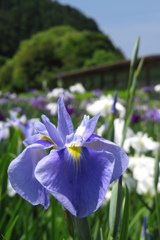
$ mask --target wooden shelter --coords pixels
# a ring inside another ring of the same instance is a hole
[[[130,60],[122,60],[124,61],[120,61],[113,63],[100,65],[100,66],[91,67],[87,69],[82,69],[71,72],[63,73],[54,76],[53,81],[57,81],[61,79],[64,88],[66,88],[71,85],[72,85],[77,82],[81,82],[87,90],[96,89],[96,88],[105,89],[117,88],[122,89],[127,87],[128,78],[130,65]],[[144,59],[144,63],[138,81],[138,86],[154,85],[160,83],[160,55],[155,55],[151,56],[147,56],[143,57]],[[137,65],[140,60],[142,58],[138,58]]]

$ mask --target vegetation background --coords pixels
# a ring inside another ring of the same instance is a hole
[[[30,0],[26,1],[18,0],[2,0],[0,3],[0,33],[0,83],[2,90],[19,92],[28,90],[32,88],[42,89],[42,82],[47,79],[47,82],[50,83],[54,74],[97,65],[122,59],[124,59],[123,53],[113,45],[112,41],[98,29],[96,22],[92,19],[86,17],[79,11],[68,6],[63,6],[56,1],[46,0]],[[52,88],[57,84],[53,83]]]

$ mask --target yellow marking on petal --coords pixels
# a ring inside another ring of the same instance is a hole
[[[143,140],[139,140],[141,141],[139,142],[141,147],[144,147],[144,143]]]
[[[24,126],[26,124],[26,120],[25,119],[21,119],[20,121]]]
[[[70,146],[72,147],[68,147],[69,154],[72,155],[73,158],[76,162],[76,166],[77,164],[77,162],[80,156],[81,148],[82,147]]]
[[[45,136],[42,136],[38,139],[40,140],[44,140],[49,142],[53,144],[55,149],[58,149],[57,146],[49,137]]]
[[[111,106],[110,104],[106,104],[105,107],[106,112],[108,113],[109,110]]]

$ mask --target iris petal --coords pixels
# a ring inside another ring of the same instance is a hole
[[[63,147],[63,145],[64,145],[60,136],[56,128],[45,115],[42,115],[42,119],[48,132],[50,137],[52,140],[57,146],[59,148]]]
[[[34,174],[35,168],[39,160],[40,161],[46,155],[46,151],[44,149],[40,148],[40,145],[36,144],[34,144],[25,149],[16,159],[12,161],[10,165],[9,164],[8,173],[9,179],[14,190],[19,194],[25,199],[33,205],[35,205],[39,204],[43,205],[45,209],[47,209],[49,205],[49,194],[47,190],[37,181]]]
[[[91,136],[95,129],[98,119],[100,115],[100,113],[98,113],[98,114],[89,120],[86,126],[86,131],[85,129],[84,137],[83,137],[85,141]]]
[[[111,181],[112,182],[118,179],[123,173],[126,169],[129,163],[129,159],[124,150],[120,147],[112,142],[98,136],[94,134],[93,134],[84,145],[84,146],[94,150],[99,151],[103,150],[112,153],[115,159],[115,164]]]
[[[40,161],[37,166],[35,171],[35,175],[39,182],[56,198],[61,202],[63,206],[67,209],[75,216],[81,218],[86,216],[92,213],[103,203],[105,196],[107,190],[111,179],[114,166],[114,158],[112,154],[104,151],[99,152],[89,149],[83,147],[77,150],[81,153],[77,155],[77,161],[68,150],[67,148],[63,149],[59,151],[51,151],[51,153]],[[78,161],[78,168],[76,163]]]
[[[16,121],[14,122],[18,121],[17,116],[16,118],[15,112],[11,111],[9,111],[10,116],[12,121]]]
[[[33,132],[33,125],[30,121],[26,121],[28,122],[24,125],[21,125],[21,130],[25,137],[26,138],[30,136],[32,136]]]
[[[48,133],[46,128],[44,124],[43,124],[39,121],[38,121],[34,123],[34,126],[37,132],[41,133],[43,135],[47,135]]]
[[[63,141],[65,145],[66,140],[66,136],[72,133],[73,131],[73,126],[72,121],[69,114],[68,113],[65,107],[64,101],[62,97],[60,99],[59,97],[58,104],[58,124],[57,129],[61,136],[63,140]]]
[[[43,145],[45,149],[53,147],[55,147],[54,143],[51,142],[46,140],[39,140],[35,143]]]
[[[24,140],[23,143],[25,146],[26,147],[37,142],[40,138],[42,135],[40,134],[36,134],[34,135],[29,137]]]

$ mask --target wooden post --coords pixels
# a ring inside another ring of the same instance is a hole
[[[146,78],[145,83],[146,85],[150,85],[150,69],[147,65],[146,68]]]

